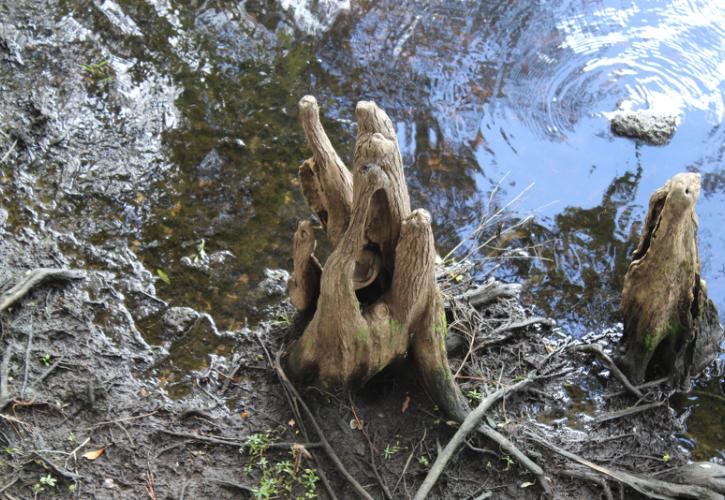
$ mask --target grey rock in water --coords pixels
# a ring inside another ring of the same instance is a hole
[[[677,127],[677,116],[665,113],[660,113],[649,110],[644,110],[640,111],[620,111],[611,118],[611,130],[616,135],[632,138],[651,145],[663,145],[668,144],[675,132]]]
[[[174,336],[182,334],[191,328],[201,315],[198,312],[191,308],[187,307],[170,307],[164,314],[162,320],[166,331]]]
[[[276,296],[285,295],[287,292],[287,285],[290,275],[286,270],[280,269],[265,269],[264,272],[265,278],[259,283],[258,288],[271,297]]]

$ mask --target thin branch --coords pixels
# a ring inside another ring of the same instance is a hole
[[[305,440],[309,441],[309,435],[299,410],[299,407],[288,387],[282,383],[283,393],[294,416],[298,426]],[[329,496],[333,500],[337,500],[337,496],[326,476],[317,454],[313,454],[313,459],[317,467],[320,478]],[[275,369],[275,363],[264,341],[258,332],[254,335],[263,351],[267,360],[269,367]]]
[[[26,387],[27,386],[29,371],[30,359],[30,350],[31,350],[34,333],[34,329],[30,329],[28,335],[28,339],[25,353],[24,362],[24,370],[23,381],[20,393],[20,398],[24,399]]]
[[[10,289],[0,295],[0,312],[5,310],[27,294],[34,287],[44,282],[54,280],[76,280],[85,278],[85,272],[78,270],[66,270],[58,269],[38,268],[27,273],[21,281]]]
[[[419,488],[414,497],[415,500],[425,500],[456,450],[466,438],[478,425],[480,421],[491,406],[509,393],[523,388],[535,380],[535,372],[531,372],[527,378],[513,385],[499,389],[482,400],[480,404],[467,416],[457,431],[443,450],[438,455],[434,463],[431,467],[424,481]]]
[[[585,470],[565,469],[554,471],[555,474],[581,481],[583,480],[592,482],[601,487],[607,500],[614,500],[612,493],[605,479],[590,473]]]
[[[400,483],[403,479],[405,475],[415,453],[420,445],[422,444],[426,437],[427,433],[427,429],[424,429],[423,436],[413,448],[407,459],[402,472],[399,477],[393,489],[393,495],[395,494],[398,488]]]
[[[499,337],[501,334],[515,330],[523,329],[538,324],[549,327],[552,327],[556,325],[555,321],[549,318],[535,316],[521,321],[511,322],[496,328],[486,335],[491,339],[483,342],[476,346],[474,352],[477,352],[483,349],[508,340],[513,334],[506,335]]]
[[[0,163],[4,163],[13,151],[15,148],[18,142],[19,141],[15,140],[8,150],[3,156],[1,160],[0,158]]]
[[[352,485],[359,495],[367,500],[373,500],[373,498],[357,481],[347,470],[342,463],[334,450],[326,439],[322,430],[319,426],[312,412],[301,397],[294,386],[290,381],[280,363],[281,351],[277,353],[275,364],[275,369],[282,384],[287,388],[303,410],[309,419],[322,444],[330,459],[335,465],[348,482]]]
[[[63,477],[72,481],[85,480],[84,476],[73,473],[62,468],[41,454],[37,452],[32,453],[52,469],[58,474]]]
[[[511,455],[522,465],[535,475],[539,483],[546,495],[551,496],[550,480],[545,474],[542,468],[517,448],[511,441],[488,425],[484,424],[477,428],[477,431],[495,442],[510,455]]]
[[[537,443],[571,460],[622,483],[640,493],[651,498],[664,499],[681,498],[690,498],[704,500],[722,500],[722,496],[706,488],[693,485],[681,485],[660,480],[643,478],[627,472],[608,468],[594,463],[559,447],[545,440],[532,432],[527,431],[528,435]]]
[[[638,398],[642,398],[643,396],[642,392],[630,382],[628,378],[624,374],[617,366],[615,362],[605,353],[599,344],[586,344],[573,346],[572,349],[579,352],[585,352],[594,354],[602,360],[605,365],[610,369],[615,377],[619,380],[629,393]]]
[[[12,345],[8,345],[3,356],[2,364],[0,366],[0,410],[4,406],[3,402],[9,397],[8,385],[9,375],[9,367],[10,361],[12,357],[13,351]]]
[[[661,401],[653,403],[637,406],[633,406],[625,409],[604,414],[597,417],[592,421],[596,423],[601,423],[625,417],[653,409],[664,405],[666,401]]]
[[[206,442],[228,446],[237,447],[244,447],[246,442],[242,440],[229,439],[188,432],[173,431],[165,429],[157,429],[158,432],[177,437],[193,440]],[[285,449],[290,449],[296,445],[301,445],[307,448],[315,448],[323,446],[320,442],[309,443],[276,442],[278,443],[271,443],[267,445],[268,448]]]

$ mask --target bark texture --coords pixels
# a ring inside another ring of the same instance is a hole
[[[395,360],[412,353],[422,381],[434,400],[453,418],[463,419],[469,410],[452,376],[445,350],[446,324],[445,312],[435,277],[436,252],[429,214],[424,210],[411,211],[400,152],[393,125],[387,114],[373,102],[359,101],[356,110],[358,129],[351,174],[335,152],[320,122],[318,105],[313,97],[305,96],[299,102],[301,122],[314,157],[303,162],[299,172],[303,194],[311,211],[317,216],[334,249],[322,269],[313,254],[316,245],[309,221],[300,222],[295,234],[293,256],[294,270],[288,286],[292,302],[300,310],[314,309],[314,314],[301,337],[290,346],[287,361],[290,374],[298,379],[335,387],[361,385]]]
[[[708,298],[705,281],[701,279],[697,240],[698,222],[695,209],[700,190],[700,175],[695,173],[683,173],[675,176],[651,196],[641,238],[625,277],[621,308],[624,319],[624,332],[618,361],[633,383],[638,384],[649,378],[668,375],[674,383],[685,389],[689,388],[691,376],[700,372],[717,354],[724,333],[713,302]]]

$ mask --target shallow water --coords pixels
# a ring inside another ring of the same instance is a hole
[[[170,284],[159,282],[159,295],[172,303],[210,312],[222,328],[235,328],[262,317],[269,297],[257,288],[265,267],[289,269],[291,236],[297,220],[309,215],[297,188],[296,168],[309,153],[296,118],[296,101],[307,92],[318,96],[328,132],[344,160],[351,159],[354,103],[361,98],[374,99],[390,114],[397,126],[414,206],[431,211],[440,248],[450,249],[477,224],[497,185],[493,207],[505,206],[525,190],[523,198],[510,207],[512,220],[534,214],[534,220],[495,246],[524,245],[530,257],[515,261],[491,260],[502,277],[528,282],[528,299],[576,334],[614,324],[623,277],[650,194],[678,171],[698,171],[704,176],[699,208],[702,273],[714,301],[725,318],[725,167],[725,10],[708,1],[494,1],[337,1],[301,2],[137,0],[65,0],[61,9],[105,40],[129,66],[123,74],[138,80],[150,70],[168,76],[177,92],[178,119],[169,120],[163,138],[172,167],[152,188],[157,195],[131,242],[149,268],[163,270]],[[649,108],[679,114],[680,125],[670,145],[647,147],[610,134],[607,116],[618,108]],[[698,396],[690,426],[712,429],[721,424],[725,409],[718,398]],[[724,456],[725,438],[715,432],[692,433],[704,457]],[[202,239],[204,253],[232,252],[221,266],[202,268],[182,264],[183,257],[200,260]],[[719,383],[701,389],[723,397]]]

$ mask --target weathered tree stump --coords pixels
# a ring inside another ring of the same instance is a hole
[[[454,380],[445,354],[446,319],[440,292],[435,279],[436,253],[429,215],[425,210],[411,210],[401,157],[393,124],[385,112],[372,102],[360,101],[356,109],[358,131],[351,174],[337,155],[320,122],[318,105],[314,97],[306,96],[299,101],[300,119],[313,154],[299,169],[302,192],[311,211],[317,216],[333,247],[323,269],[313,254],[316,244],[310,221],[302,221],[295,232],[293,253],[294,270],[288,286],[291,299],[297,310],[314,310],[314,315],[301,337],[290,346],[287,361],[289,371],[296,379],[332,387],[356,386],[363,384],[395,360],[411,354],[423,383],[432,398],[450,417],[462,420],[469,410]]]
[[[698,221],[694,208],[700,192],[700,175],[695,173],[682,173],[675,176],[651,196],[641,238],[625,277],[621,308],[624,320],[624,334],[620,348],[619,362],[623,370],[636,385],[647,378],[670,376],[674,384],[689,390],[691,376],[700,372],[717,354],[724,333],[714,303],[708,298],[705,281],[701,279],[697,241]]]

